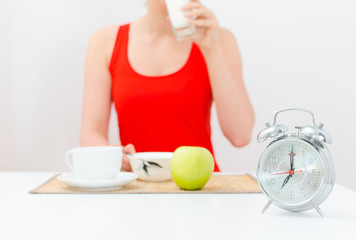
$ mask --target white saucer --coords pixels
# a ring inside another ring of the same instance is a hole
[[[138,175],[134,173],[128,172],[120,172],[114,179],[100,180],[90,180],[81,178],[77,175],[73,173],[64,173],[58,176],[57,179],[70,186],[74,188],[75,189],[82,191],[107,191],[119,189],[137,179]]]

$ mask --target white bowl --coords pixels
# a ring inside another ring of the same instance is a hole
[[[170,163],[173,153],[171,152],[139,152],[141,153],[129,154],[128,156],[133,172],[137,174],[139,179],[146,181],[164,181],[169,180],[172,178],[170,170]]]

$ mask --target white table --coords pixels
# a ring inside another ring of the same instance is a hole
[[[272,205],[263,216],[261,212],[268,200],[261,194],[133,194],[129,195],[115,194],[103,194],[93,195],[87,194],[47,195],[43,194],[33,195],[27,193],[54,175],[54,173],[14,173],[0,173],[0,239],[7,240],[18,239],[55,240],[76,239],[80,240],[91,239],[102,240],[155,239],[196,239],[274,239],[355,239],[356,221],[356,193],[342,186],[337,184],[329,197],[321,206],[326,217],[321,218],[317,212],[313,210],[301,213],[293,213],[282,210]]]

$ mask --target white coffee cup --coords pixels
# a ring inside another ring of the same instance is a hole
[[[188,4],[191,0],[166,0],[166,4],[172,27],[177,40],[183,40],[191,37],[196,33],[195,26],[189,23],[189,19],[185,16],[183,11],[181,10],[184,5]]]
[[[122,147],[104,146],[102,147],[85,147],[75,148],[70,151],[66,155],[66,160],[67,164],[72,171],[80,177],[84,179],[97,179],[95,180],[104,179],[112,179],[120,172],[122,164]]]

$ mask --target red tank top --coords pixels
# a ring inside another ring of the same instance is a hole
[[[183,67],[178,71],[168,75],[153,77],[141,75],[134,70],[130,64],[128,57],[129,24],[120,27],[118,33],[109,69],[112,77],[112,98],[117,112],[121,144],[125,145],[131,143],[135,146],[137,152],[161,151],[172,152],[180,146],[198,146],[207,148],[213,154],[211,139],[210,116],[212,101],[212,96],[206,63],[198,46],[193,43],[189,58]],[[220,171],[216,163],[214,171]]]

